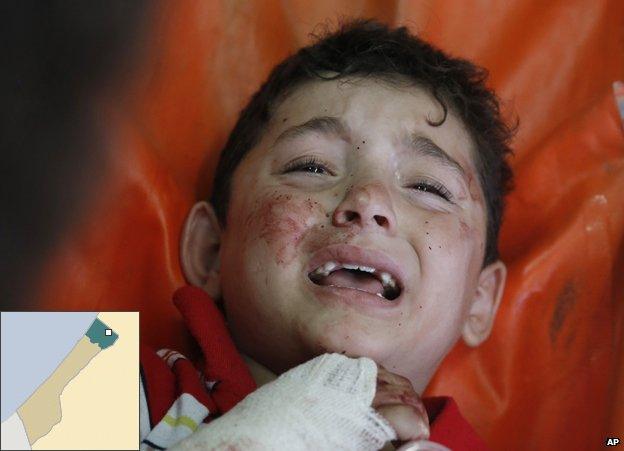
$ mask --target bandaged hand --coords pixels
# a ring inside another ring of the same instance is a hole
[[[338,354],[324,354],[294,368],[250,394],[225,415],[198,429],[195,433],[179,443],[174,449],[180,450],[233,449],[258,450],[280,449],[297,450],[320,449],[345,450],[380,450],[386,442],[397,438],[393,428],[372,406],[377,386],[377,365],[369,358],[351,358]],[[380,403],[381,411],[388,413],[391,421],[395,421],[393,410]],[[377,399],[383,403],[388,397]]]

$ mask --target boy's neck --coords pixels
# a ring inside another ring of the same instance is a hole
[[[246,364],[250,371],[252,376],[258,387],[260,387],[265,384],[277,378],[277,375],[276,375],[268,369],[243,353],[242,356]]]

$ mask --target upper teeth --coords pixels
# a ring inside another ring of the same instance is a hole
[[[328,276],[330,272],[332,272],[338,265],[337,263],[330,261],[319,267],[312,273],[316,275]]]
[[[345,269],[358,270],[377,275],[385,288],[389,287],[394,288],[396,287],[396,280],[388,273],[383,271],[379,271],[375,268],[361,265],[342,263],[338,263],[333,261],[329,261],[315,269],[311,274],[313,276],[321,276],[325,277],[335,270],[343,268]]]
[[[359,270],[371,273],[375,273],[376,269],[371,267],[354,265],[352,264],[343,264],[342,267],[346,269]]]

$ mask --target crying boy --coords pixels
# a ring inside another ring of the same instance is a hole
[[[181,257],[184,274],[191,285],[176,292],[175,300],[204,355],[198,371],[182,355],[166,350],[142,356],[142,449],[162,449],[176,445],[183,449],[379,449],[389,442],[397,446],[421,442],[420,449],[434,449],[436,442],[455,449],[480,449],[484,447],[450,398],[420,399],[439,364],[459,339],[476,347],[488,337],[505,287],[506,267],[498,258],[497,241],[506,194],[510,189],[512,174],[507,161],[512,131],[501,118],[497,96],[485,86],[486,72],[465,60],[450,57],[401,28],[392,29],[373,21],[354,21],[280,62],[242,112],[219,159],[211,202],[199,202],[191,210],[182,236]]]

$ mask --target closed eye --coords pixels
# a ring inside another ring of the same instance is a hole
[[[419,191],[428,192],[438,196],[444,199],[449,202],[452,202],[453,197],[449,190],[445,188],[442,184],[435,182],[419,182],[409,187]]]
[[[327,166],[320,162],[314,157],[308,157],[303,160],[297,160],[293,162],[288,164],[284,169],[283,173],[298,172],[306,172],[316,174],[326,174],[333,175],[331,171],[327,167]]]

